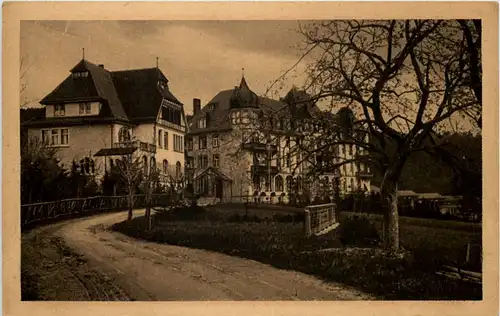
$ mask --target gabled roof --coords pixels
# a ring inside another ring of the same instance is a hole
[[[117,119],[122,121],[141,122],[145,120],[156,120],[163,98],[182,107],[181,102],[174,96],[168,88],[168,80],[162,72],[157,68],[138,69],[110,72],[102,66],[96,65],[86,60],[82,60],[71,69],[71,73],[88,71],[88,76],[75,78],[71,75],[39,102],[43,105],[73,102],[82,102],[99,101],[104,104],[98,117],[109,119],[110,118]],[[160,80],[163,84],[159,84]]]
[[[76,66],[72,68],[71,73],[88,71],[89,75],[86,77],[81,77],[76,79],[69,75],[63,82],[44,98],[39,102],[42,104],[53,104],[70,102],[89,101],[103,101],[108,105],[101,110],[100,116],[112,116],[118,119],[127,120],[127,117],[115,89],[110,73],[104,68],[89,62],[85,60],[81,60]]]
[[[232,179],[226,175],[221,171],[217,168],[213,167],[209,166],[211,167],[207,167],[199,172],[194,176],[194,180],[196,180],[200,178],[201,176],[206,175],[213,175],[216,177],[225,181],[232,182]]]
[[[162,72],[156,68],[147,68],[141,69],[117,71],[111,73],[116,90],[127,114],[131,120],[156,119],[158,113],[160,109],[163,98],[182,107],[182,103],[172,94],[168,88],[168,81]],[[163,88],[158,84],[159,80],[164,82]]]

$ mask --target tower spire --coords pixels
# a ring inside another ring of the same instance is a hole
[[[156,60],[156,68],[158,69],[159,62],[159,58],[157,55]]]
[[[84,61],[85,57],[85,48],[82,48],[82,58]]]
[[[242,78],[244,78],[244,68],[242,68]]]

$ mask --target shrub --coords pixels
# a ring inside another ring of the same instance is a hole
[[[365,246],[373,246],[377,245],[380,241],[380,237],[377,229],[373,223],[367,218],[354,215],[348,217],[341,223],[340,228],[340,240],[344,245]]]

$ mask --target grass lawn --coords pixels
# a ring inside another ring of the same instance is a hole
[[[459,223],[456,230],[452,223],[449,229],[442,223],[434,223],[430,220],[401,220],[401,233],[402,243],[408,254],[402,258],[386,256],[379,248],[371,247],[357,248],[340,244],[338,231],[320,237],[304,238],[302,218],[286,211],[279,214],[273,211],[258,209],[232,209],[210,208],[205,211],[183,213],[179,212],[160,214],[156,216],[154,230],[145,231],[143,218],[137,218],[128,224],[124,222],[114,225],[113,229],[135,237],[176,245],[210,250],[251,259],[272,265],[279,268],[295,270],[314,275],[324,279],[347,284],[376,295],[383,299],[408,300],[459,299],[474,300],[483,298],[481,286],[440,277],[434,274],[440,263],[455,259],[459,249],[468,242],[481,240],[481,232]],[[381,217],[370,216],[370,220],[380,228]],[[347,220],[348,213],[341,215],[341,224]],[[246,215],[245,222],[241,219]]]

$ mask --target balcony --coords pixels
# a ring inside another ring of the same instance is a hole
[[[361,179],[369,179],[373,177],[373,174],[369,171],[358,171],[357,173],[356,171],[356,176]]]
[[[242,149],[253,151],[257,151],[266,152],[270,151],[273,152],[277,152],[277,146],[275,145],[270,145],[258,142],[250,141],[252,142],[247,142],[242,144]]]
[[[277,166],[257,165],[253,165],[251,166],[252,174],[267,175],[270,173],[271,175],[275,175],[279,173],[279,169]]]
[[[173,123],[163,119],[159,119],[158,122],[160,124],[169,128],[171,128],[182,132],[186,132],[186,127]]]
[[[149,143],[136,140],[137,141],[125,142],[118,142],[113,144],[113,148],[128,148],[130,147],[137,148],[144,152],[152,153],[156,153],[156,145],[154,144]]]

